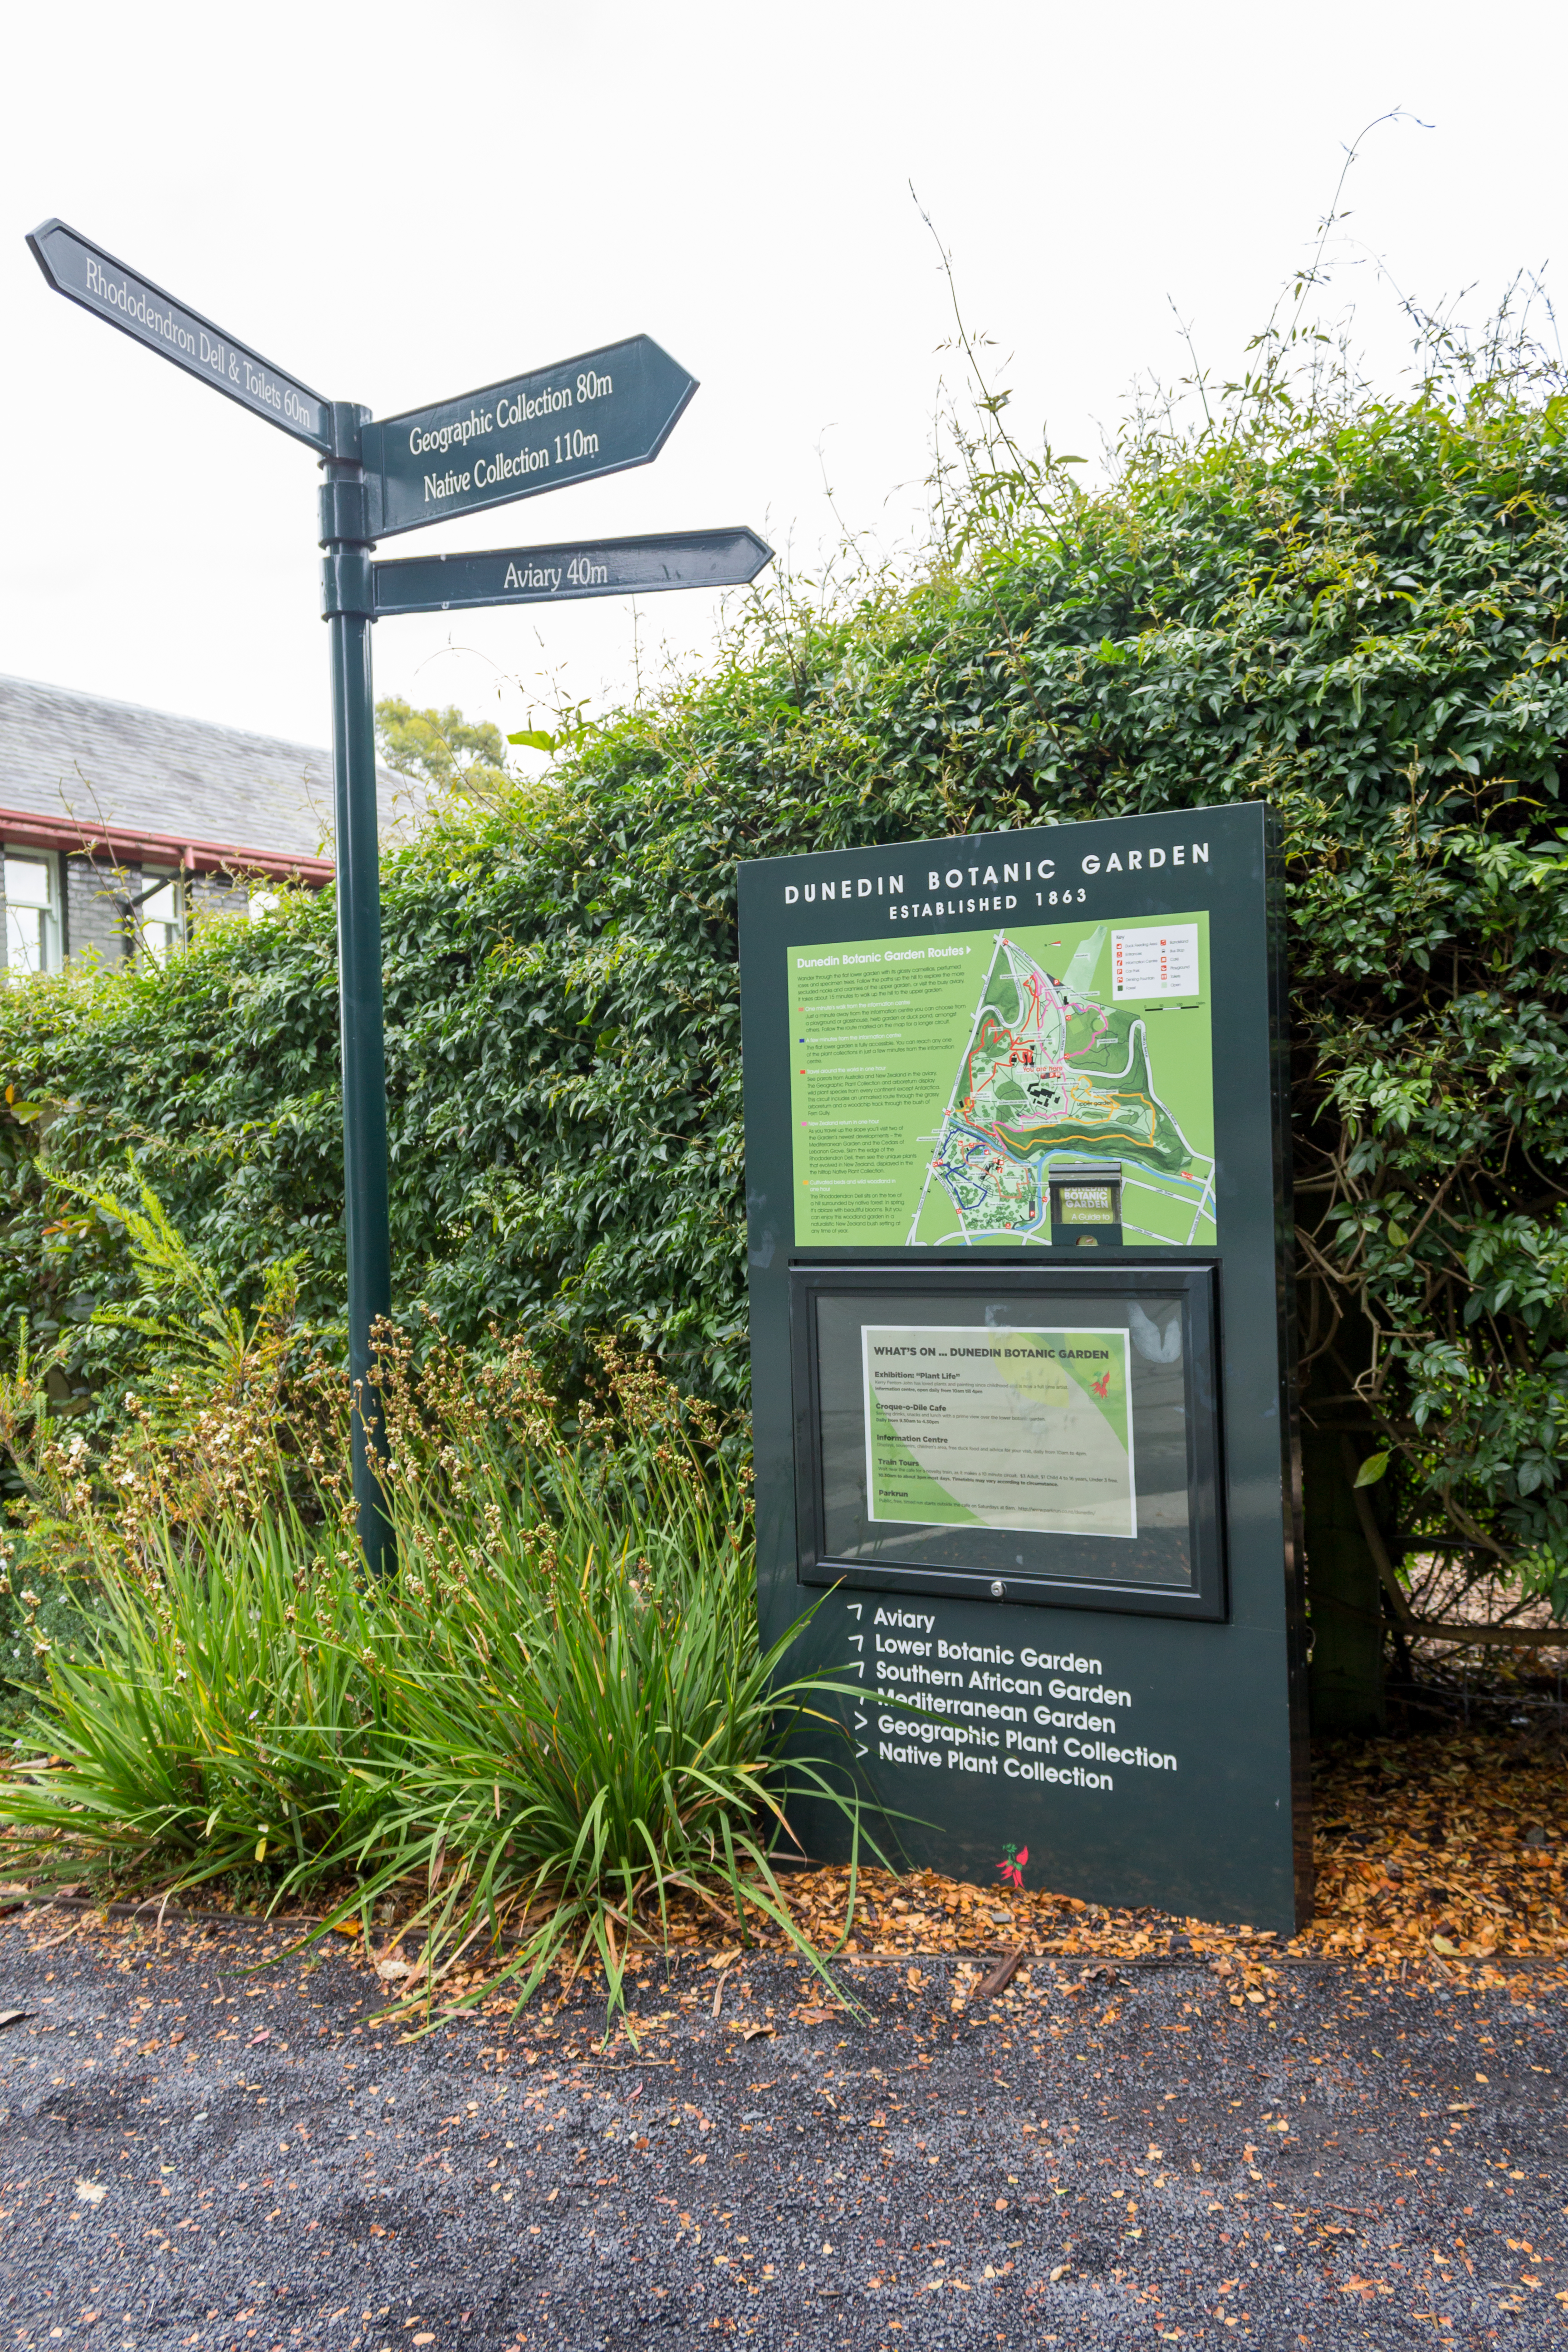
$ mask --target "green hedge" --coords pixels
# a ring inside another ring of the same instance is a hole
[[[1359,411],[1270,442],[1233,435],[1184,453],[1148,448],[1099,500],[1049,486],[981,546],[826,617],[782,606],[711,674],[585,739],[551,797],[450,812],[386,866],[384,891],[394,1252],[400,1308],[424,1304],[459,1339],[523,1326],[560,1357],[594,1328],[631,1322],[680,1381],[735,1406],[746,1385],[734,894],[736,861],[776,853],[1267,796],[1283,812],[1288,851],[1302,1319],[1315,1394],[1361,1397],[1369,1446],[1389,1447],[1405,1523],[1456,1525],[1550,1584],[1568,1560],[1563,1490],[1568,1061],[1563,758],[1568,484],[1562,403],[1502,390]],[[267,1262],[303,1251],[303,1312],[331,1328],[343,1300],[332,918],[328,903],[298,898],[262,924],[217,924],[168,971],[35,982],[3,992],[0,1045],[13,1095],[0,1313],[27,1313],[43,1337],[125,1286],[113,1228],[72,1221],[36,1165],[37,1136],[65,1169],[110,1171],[128,1150],[195,1245],[244,1293]],[[77,1382],[114,1371],[119,1336],[81,1329]]]

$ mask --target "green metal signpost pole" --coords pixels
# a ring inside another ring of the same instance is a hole
[[[389,1202],[371,631],[381,590],[387,612],[423,613],[480,605],[750,582],[771,554],[745,528],[571,544],[377,565],[371,561],[376,540],[655,460],[697,389],[697,382],[647,335],[636,336],[423,409],[374,423],[370,409],[327,399],[55,217],[29,234],[27,243],[53,290],[314,450],[322,467],[319,541],[323,550],[322,611],[331,636],[350,1364],[353,1391],[353,1475],[360,1538],[372,1571],[392,1566],[390,1525],[374,1461],[382,1450],[380,1412],[372,1378],[372,1333],[391,1310]]]
[[[391,1313],[391,1288],[381,929],[371,636],[374,606],[367,488],[361,453],[363,425],[369,413],[350,404],[332,403],[332,455],[321,460],[321,541],[323,550],[322,606],[331,644],[350,1364],[353,1396],[353,1474],[360,1538],[373,1573],[390,1564],[390,1529],[373,1454],[380,1449],[380,1421],[372,1376],[372,1337],[376,1322]]]

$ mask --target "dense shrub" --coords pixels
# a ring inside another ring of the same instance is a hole
[[[387,866],[384,889],[394,1251],[400,1310],[420,1303],[457,1339],[521,1329],[559,1364],[596,1328],[630,1326],[680,1381],[727,1406],[743,1402],[746,1375],[734,872],[741,858],[1267,795],[1287,835],[1302,1335],[1317,1398],[1342,1397],[1363,1454],[1386,1453],[1402,1526],[1441,1527],[1568,1599],[1568,1497],[1564,1497],[1568,1106],[1563,754],[1568,488],[1563,401],[1522,379],[1291,416],[1280,401],[1184,448],[1145,436],[1103,497],[1079,497],[1052,470],[973,482],[960,525],[913,582],[878,582],[827,612],[781,598],[709,675],[588,736],[561,765],[555,796],[453,808]],[[128,1280],[114,1225],[65,1200],[38,1162],[110,1173],[126,1152],[237,1294],[297,1252],[301,1312],[323,1328],[342,1312],[332,911],[300,898],[261,925],[218,925],[168,970],[16,987],[0,1002],[0,1055],[12,1091],[0,1312],[71,1329],[77,1406],[125,1340],[81,1320]]]

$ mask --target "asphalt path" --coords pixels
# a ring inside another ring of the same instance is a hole
[[[825,2005],[805,1971],[773,1956],[643,1970],[634,1999],[639,2040],[595,2053],[603,2015],[585,1991],[507,2024],[490,2013],[412,2042],[374,2025],[376,1980],[350,1949],[258,1967],[279,1939],[248,1927],[152,1933],[49,1913],[0,1926],[0,2011],[26,2012],[0,2031],[0,2302],[10,2343],[132,2352],[383,2352],[383,2347],[690,2347],[733,2334],[767,2347],[1131,2346],[1548,2345],[1568,2332],[1562,1996],[1521,1975],[1500,1990],[1388,1985],[1327,1966],[1282,1969],[1271,2000],[1249,2005],[1195,1965],[1087,1976],[1087,1964],[1031,1963],[993,2000],[965,2000],[981,1971],[958,1958],[854,1965],[864,2021]]]

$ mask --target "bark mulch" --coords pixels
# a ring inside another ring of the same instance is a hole
[[[1568,1841],[1568,1759],[1557,1743],[1519,1745],[1479,1731],[1373,1742],[1321,1756],[1314,1777],[1315,1910],[1310,1928],[1289,1941],[1240,1924],[1098,1906],[1047,1890],[973,1887],[925,1870],[900,1879],[876,1870],[858,1874],[852,1916],[848,1870],[822,1868],[784,1882],[794,1917],[819,1946],[854,1959],[967,1953],[1138,1962],[1198,1958],[1234,1980],[1233,2001],[1266,2001],[1281,1966],[1330,1959],[1360,1962],[1407,1977],[1412,1970],[1457,1981],[1501,1982],[1501,1963],[1532,1963],[1552,1981],[1568,1981],[1568,1901],[1563,1880]],[[678,1943],[711,1945],[713,1924],[694,1911],[676,1920]]]

